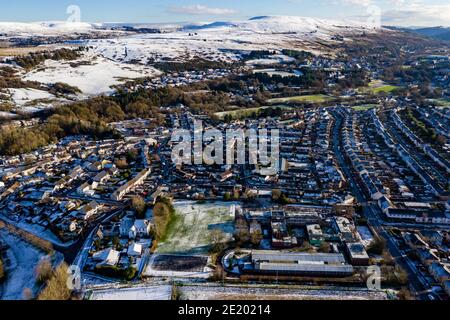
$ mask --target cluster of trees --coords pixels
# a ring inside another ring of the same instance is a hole
[[[57,140],[69,135],[88,135],[96,139],[116,137],[116,133],[112,129],[107,126],[108,123],[125,119],[125,114],[120,107],[108,97],[97,97],[89,100],[60,107],[54,110],[54,114],[47,118],[46,122],[31,128],[8,128],[0,131],[0,154],[7,155],[15,155],[30,152],[38,148],[59,141]]]
[[[444,62],[439,65],[435,65],[431,62],[425,61],[421,61],[420,64],[412,66],[405,66],[402,64],[397,63],[383,70],[383,79],[388,82],[393,83],[402,84],[406,83],[423,84],[427,84],[431,83],[434,78],[438,76],[445,76],[447,71],[450,66],[448,62]]]
[[[0,70],[0,89],[17,88],[25,88],[40,89],[42,85],[38,82],[30,81],[25,81],[21,79],[17,76],[15,72],[11,72],[9,67],[1,67]],[[3,71],[6,70],[8,71]]]
[[[368,253],[371,254],[378,255],[382,255],[383,253],[386,249],[386,242],[383,238],[377,237],[376,237],[372,243],[369,246],[367,250]]]
[[[8,128],[0,131],[0,153],[4,155],[15,155],[23,153],[27,153],[52,142],[52,138],[44,132],[37,129]]]
[[[155,205],[153,209],[153,217],[155,226],[154,235],[158,241],[163,241],[167,234],[169,224],[173,221],[175,214],[175,210],[170,199],[165,198],[161,198]]]
[[[251,229],[256,230],[250,234],[250,229],[248,224],[246,220],[242,218],[238,218],[235,222],[235,230],[234,237],[237,245],[240,246],[250,243],[254,246],[259,246],[259,245],[263,238],[263,236],[259,228],[255,226]]]
[[[136,212],[136,214],[139,219],[143,219],[145,217],[145,213],[147,208],[147,205],[142,197],[138,196],[134,196],[132,199],[131,204],[132,209]]]
[[[161,106],[162,108],[173,107],[180,104],[187,106],[193,113],[205,113],[211,116],[217,112],[224,111],[231,105],[237,106],[243,108],[256,107],[263,105],[269,96],[264,90],[262,84],[256,76],[248,75],[241,76],[233,76],[226,78],[207,81],[200,83],[190,84],[185,86],[171,87],[167,87],[150,90],[142,88],[133,91],[123,88],[119,88],[113,97],[114,101],[120,105],[126,111],[127,115],[137,115],[140,117],[151,117],[161,121],[163,120],[162,114],[160,110],[153,106]],[[248,99],[243,97],[249,95]]]
[[[367,72],[363,69],[351,69],[344,71],[344,73],[345,77],[341,79],[338,80],[337,84],[341,89],[345,89],[354,88],[364,87],[368,85],[370,81],[370,78]]]
[[[289,198],[282,192],[278,189],[274,189],[273,191],[272,189],[272,200],[275,202],[282,204],[289,204],[290,202]]]
[[[283,54],[292,58],[296,59],[296,62],[302,64],[308,59],[313,57],[313,55],[312,53],[301,50],[301,51],[298,50],[284,49],[282,50],[282,54]]]
[[[68,84],[60,82],[56,82],[58,83],[50,84],[48,90],[48,91],[54,95],[57,96],[60,94],[67,95],[74,95],[82,92],[81,91],[78,87],[68,85]]]
[[[428,141],[435,142],[439,142],[438,135],[434,128],[430,127],[428,127],[421,121],[416,117],[412,109],[408,108],[404,113],[408,120],[410,125],[411,125],[416,128],[419,132],[421,137]],[[445,142],[445,138],[443,141]]]
[[[28,55],[24,56],[19,56],[10,61],[26,69],[31,69],[37,66],[43,62],[47,60],[53,60],[57,61],[62,60],[74,60],[80,57],[80,52],[86,49],[82,48],[84,47],[80,47],[74,50],[72,49],[62,48],[57,50],[32,53]]]

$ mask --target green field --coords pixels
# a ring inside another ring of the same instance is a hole
[[[359,89],[360,92],[365,93],[377,94],[384,93],[391,93],[400,88],[397,86],[387,84],[380,80],[375,80],[371,82],[370,82],[368,86]]]
[[[375,94],[382,93],[390,93],[398,89],[399,87],[391,85],[386,85],[382,86],[369,89]]]
[[[377,107],[377,105],[373,104],[367,104],[369,105],[365,105],[353,106],[352,108],[353,110],[358,112],[359,111],[366,111]]]
[[[249,108],[233,110],[215,113],[215,117],[216,116],[220,119],[224,119],[226,115],[230,115],[233,119],[241,118],[250,116],[252,113],[256,113],[261,110],[266,108],[268,107],[257,107],[253,108]]]
[[[234,119],[242,119],[248,117],[250,117],[252,114],[257,113],[261,110],[263,110],[271,108],[283,108],[281,109],[290,108],[287,106],[279,105],[275,105],[273,106],[264,106],[260,107],[250,108],[239,109],[215,113],[215,116],[222,120],[226,117],[225,116],[229,115]]]
[[[444,98],[440,99],[434,100],[438,106],[445,107],[450,107],[450,99],[447,99]]]
[[[322,103],[332,101],[335,99],[333,97],[321,94],[317,94],[319,95],[313,95],[295,96],[291,97],[279,98],[270,99],[268,102],[272,104],[281,103]]]
[[[175,214],[174,220],[170,223],[165,241],[160,243],[156,253],[165,254],[175,254],[200,255],[207,254],[211,245],[210,240],[210,235],[212,230],[219,229],[223,231],[227,241],[230,240],[234,231],[234,212],[232,215],[232,207],[237,203],[219,202],[209,202],[201,204],[191,201],[174,202]]]

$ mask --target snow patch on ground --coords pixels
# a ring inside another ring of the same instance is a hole
[[[33,22],[29,23],[11,22],[0,22],[0,34],[6,34],[10,36],[15,35],[26,36],[61,35],[68,34],[85,33],[89,33],[94,31],[98,31],[98,28],[102,25],[88,23],[78,22],[68,22],[56,21],[54,22]]]
[[[111,86],[119,84],[131,79],[146,77],[152,77],[161,74],[156,69],[145,66],[130,64],[118,63],[94,54],[86,54],[82,59],[75,61],[59,61],[47,60],[42,68],[32,71],[25,75],[25,80],[36,81],[46,84],[51,84],[61,82],[78,88],[86,95],[95,95],[112,92]]]
[[[171,300],[172,287],[169,285],[160,285],[156,286],[147,286],[127,288],[120,288],[97,290],[93,290],[89,298],[91,300],[120,300],[131,301],[135,300],[137,301],[141,300],[145,301],[156,300]]]
[[[95,51],[115,61],[126,61],[139,60],[144,63],[168,60],[186,61],[195,57],[200,57],[210,60],[234,61],[239,59],[241,53],[255,50],[305,49],[313,52],[318,40],[327,41],[333,41],[334,35],[348,36],[364,32],[369,33],[378,32],[360,22],[323,20],[311,18],[297,17],[263,17],[246,21],[223,23],[216,23],[200,26],[196,25],[187,27],[183,30],[158,34],[144,34],[114,39],[88,40],[88,45],[93,46]]]
[[[8,254],[11,263],[7,270],[7,278],[1,287],[0,285],[0,296],[2,300],[24,300],[23,293],[26,288],[30,289],[34,296],[38,293],[39,289],[35,285],[35,269],[43,257],[46,257],[45,253],[30,245],[24,241],[10,234],[4,229],[0,229],[0,237],[5,243],[9,245]]]
[[[34,89],[26,88],[12,88],[10,89],[9,89],[11,97],[11,98],[16,106],[22,106],[31,102],[35,100],[40,100],[55,99],[56,97],[50,93],[46,91]]]
[[[0,111],[0,118],[7,119],[12,119],[18,117],[18,115],[10,112]]]
[[[249,287],[244,287],[230,286],[226,287],[212,286],[183,286],[179,288],[182,300],[272,300],[386,300],[387,296],[385,292],[379,291],[357,290],[349,290],[344,288],[322,289],[304,289],[292,287],[291,288]]]

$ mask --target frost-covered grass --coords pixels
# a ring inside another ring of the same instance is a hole
[[[372,80],[367,87],[360,88],[359,91],[365,93],[379,94],[382,93],[390,93],[400,88],[399,87],[393,85],[389,85],[384,82],[380,80]]]
[[[210,235],[213,229],[221,229],[230,239],[234,230],[232,208],[237,203],[211,202],[200,204],[190,201],[184,201],[174,203],[175,213],[174,221],[170,224],[165,241],[159,244],[157,253],[188,254],[207,254],[210,247]]]
[[[159,285],[157,286],[152,286],[124,288],[112,288],[92,291],[92,293],[89,298],[91,300],[121,300],[130,301],[137,300],[135,301],[144,300],[150,301],[153,300],[171,300],[172,287],[169,285]]]
[[[379,291],[369,291],[362,289],[332,288],[305,288],[291,286],[283,288],[277,287],[262,287],[250,286],[246,287],[230,286],[226,287],[212,286],[183,286],[179,288],[182,299],[191,300],[387,300],[386,293]]]
[[[35,269],[43,257],[45,257],[45,253],[39,250],[20,239],[10,234],[4,229],[0,229],[0,238],[10,247],[7,251],[8,265],[5,261],[4,266],[7,271],[7,276],[0,291],[0,300],[20,300],[24,299],[24,290],[29,289],[33,296],[37,296],[39,289],[36,284]]]
[[[440,98],[442,99],[438,99],[434,101],[436,102],[438,106],[442,107],[446,107],[449,108],[450,106],[450,99]]]
[[[334,100],[333,99],[333,98],[329,96],[320,94],[316,94],[318,95],[313,95],[295,96],[291,97],[279,98],[270,99],[269,102],[270,103],[322,103]]]
[[[254,108],[249,108],[234,110],[229,111],[219,112],[215,114],[219,119],[223,119],[226,117],[224,116],[230,115],[233,119],[236,118],[242,117],[249,116],[253,113],[255,113],[261,110],[262,109],[264,109],[264,107],[256,107]]]
[[[355,106],[351,108],[355,111],[366,111],[377,107],[377,105],[371,104],[367,104],[369,105],[365,105]]]
[[[290,62],[294,62],[295,60],[294,58],[284,55],[273,55],[266,58],[256,59],[246,61],[247,66],[248,65],[255,65],[253,66],[260,65],[269,65],[286,63]]]

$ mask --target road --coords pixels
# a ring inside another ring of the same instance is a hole
[[[390,253],[401,267],[407,272],[411,287],[415,293],[422,297],[421,292],[430,288],[426,280],[423,276],[416,268],[410,259],[401,251],[392,235],[388,232],[386,230],[384,226],[383,214],[376,204],[372,203],[363,193],[354,174],[344,158],[342,150],[341,139],[340,140],[343,121],[342,116],[334,112],[336,122],[333,129],[333,149],[341,169],[344,173],[350,185],[352,192],[356,197],[359,203],[361,203],[363,207],[363,213],[367,220],[368,224],[378,235],[386,240],[387,247]]]
[[[65,261],[69,264],[76,264],[80,263],[77,258],[80,254],[82,256],[86,254],[87,249],[92,243],[93,236],[98,229],[98,226],[103,223],[107,222],[117,215],[121,213],[123,209],[119,208],[110,212],[105,216],[101,217],[92,223],[90,225],[82,234],[78,240],[69,247],[59,247],[55,246],[55,249],[62,253],[65,257]]]

